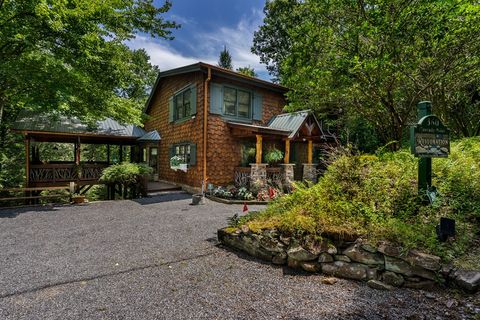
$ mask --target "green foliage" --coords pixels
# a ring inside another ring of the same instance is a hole
[[[468,249],[479,230],[480,213],[480,138],[469,138],[453,143],[451,157],[444,159],[434,159],[434,184],[438,189],[440,196],[432,206],[423,206],[417,194],[417,160],[408,151],[388,152],[380,152],[376,155],[339,155],[328,168],[317,184],[309,188],[302,185],[296,185],[296,190],[292,194],[281,197],[270,205],[255,218],[247,223],[252,230],[275,228],[287,233],[304,232],[320,235],[324,233],[346,234],[366,238],[372,241],[386,239],[403,245],[407,248],[419,247],[446,258],[458,256]],[[449,217],[457,220],[457,239],[450,243],[439,243],[436,237],[435,227],[441,217]]]
[[[367,120],[379,136],[381,145],[393,141],[401,142],[408,124],[416,119],[416,103],[421,100],[431,100],[436,113],[460,136],[471,136],[480,134],[480,76],[480,46],[476,32],[480,27],[480,4],[461,0],[406,2],[402,0],[356,1],[273,0],[266,3],[264,25],[255,33],[252,51],[260,56],[261,61],[267,64],[267,69],[285,85],[291,89],[288,94],[291,110],[311,108],[321,115],[334,115],[341,118],[351,115]]]
[[[124,163],[112,165],[107,168],[103,170],[102,176],[100,177],[100,181],[107,184],[120,184],[129,185],[138,183],[139,179],[143,176],[152,173],[152,168],[144,164],[140,164],[130,163],[124,162]]]
[[[269,164],[275,164],[283,160],[284,156],[284,153],[281,151],[275,148],[272,148],[266,153],[264,157],[266,162]]]
[[[230,54],[225,45],[224,48],[220,53],[218,64],[218,66],[227,69],[232,70],[233,68],[232,63],[232,59]]]
[[[253,67],[248,66],[246,67],[240,67],[236,69],[237,72],[244,75],[252,77],[257,77],[257,75]]]

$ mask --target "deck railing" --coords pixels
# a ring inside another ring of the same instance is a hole
[[[104,168],[108,167],[106,163],[83,163],[79,165],[68,163],[64,163],[60,164],[34,164],[30,165],[29,176],[29,182],[32,184],[42,183],[43,184],[53,184],[64,183],[74,181],[80,181],[84,182],[89,181],[95,181],[99,180]]]

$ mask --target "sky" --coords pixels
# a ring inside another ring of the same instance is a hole
[[[181,28],[173,31],[174,41],[152,38],[148,35],[139,35],[127,44],[133,49],[144,48],[151,57],[151,62],[159,67],[161,71],[183,66],[201,61],[212,64],[217,65],[220,52],[225,44],[231,55],[234,68],[249,66],[254,68],[259,77],[266,80],[270,79],[264,65],[260,64],[259,57],[251,53],[250,49],[252,44],[253,34],[263,22],[263,8],[266,0],[171,0],[173,6],[163,17],[181,24]],[[154,0],[159,7],[165,2],[162,0]]]

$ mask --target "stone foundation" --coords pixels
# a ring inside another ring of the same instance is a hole
[[[457,287],[469,292],[477,292],[480,288],[480,272],[455,269],[446,265],[442,265],[440,257],[413,250],[407,252],[386,242],[379,243],[375,246],[364,242],[360,239],[350,241],[335,237],[318,239],[310,236],[306,236],[300,239],[282,235],[275,230],[267,230],[259,234],[251,232],[246,225],[239,229],[230,228],[218,230],[218,238],[220,242],[229,247],[243,251],[253,256],[277,265],[286,265],[291,268],[303,270],[309,272],[326,274],[342,278],[364,281],[373,288],[385,290],[390,290],[396,287],[403,287],[429,290],[436,287],[443,286]]]
[[[257,188],[261,188],[267,185],[267,173],[266,169],[268,164],[252,164],[254,163],[250,164],[251,168],[250,181],[250,187]]]
[[[284,187],[287,191],[291,189],[292,182],[294,182],[294,168],[295,164],[280,164],[281,168],[282,179],[282,183]]]
[[[316,170],[317,165],[315,164],[303,164],[303,180],[305,181],[309,181],[315,183],[317,182],[317,168]]]

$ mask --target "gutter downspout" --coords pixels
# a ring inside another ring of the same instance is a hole
[[[203,112],[204,110],[203,119],[203,173],[202,190],[202,194],[205,194],[206,188],[206,184],[208,179],[207,174],[207,138],[208,112],[207,107],[208,109],[208,95],[209,83],[211,79],[211,69],[212,68],[208,67],[208,75],[204,85],[204,101]]]

